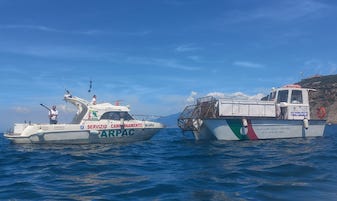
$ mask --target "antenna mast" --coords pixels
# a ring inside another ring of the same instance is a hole
[[[88,92],[90,93],[92,88],[92,80],[90,80],[89,84],[89,88]]]

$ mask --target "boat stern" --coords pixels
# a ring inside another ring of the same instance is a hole
[[[23,131],[31,124],[25,123],[15,123],[13,129],[12,129],[6,133],[4,133],[4,137],[5,137],[12,142],[17,143],[30,143],[30,139],[22,135]]]

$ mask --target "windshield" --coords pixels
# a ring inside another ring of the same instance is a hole
[[[101,117],[101,119],[117,120],[119,120],[123,118],[125,120],[133,120],[133,117],[131,115],[126,112],[123,112],[118,111],[114,112],[108,112],[104,113]]]
[[[277,103],[283,102],[287,102],[288,100],[288,90],[281,90],[278,92]]]

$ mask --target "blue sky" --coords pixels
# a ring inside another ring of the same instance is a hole
[[[270,88],[296,82],[303,78],[319,74],[324,75],[337,73],[337,25],[337,2],[326,0],[284,0],[280,1],[262,0],[172,0],[124,1],[110,0],[91,1],[83,0],[59,0],[55,1],[35,0],[0,0],[0,113],[0,131],[10,128],[14,122],[30,121],[37,122],[48,122],[45,109],[38,104],[57,105],[60,113],[60,122],[66,122],[71,119],[72,106],[62,100],[65,89],[71,90],[72,94],[88,99],[95,93],[98,97],[98,102],[112,102],[119,100],[130,105],[133,114],[159,115],[164,116],[181,111],[191,98],[214,93],[229,95],[241,93],[251,96],[261,93],[266,95]],[[90,79],[93,83],[92,93],[88,93]]]

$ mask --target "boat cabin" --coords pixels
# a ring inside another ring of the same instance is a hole
[[[78,97],[72,96],[70,96],[66,94],[64,98],[66,101],[71,103],[76,106],[77,110],[77,112],[75,116],[72,121],[72,124],[79,124],[83,122],[84,121],[88,121],[111,120],[116,120],[114,121],[124,120],[128,121],[129,120],[134,120],[134,119],[129,113],[130,110],[128,106],[114,105],[113,105],[109,103],[91,104],[91,103],[85,100]]]
[[[293,120],[297,120],[310,119],[309,94],[310,89],[302,88],[298,85],[287,85],[278,89],[273,88],[271,93],[266,97],[261,100],[241,100],[223,99],[219,99],[219,116],[226,117],[266,117],[282,119]]]
[[[300,88],[302,87],[298,85],[287,85],[285,86],[277,89],[272,92],[272,94],[271,98],[274,97],[274,99],[276,106],[276,117],[280,118],[281,119],[290,119],[297,120],[310,119],[309,93],[309,91],[313,89]]]

